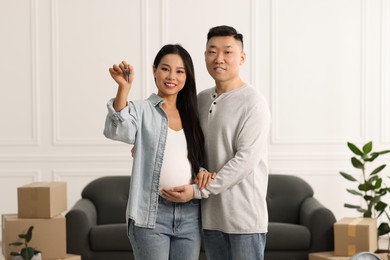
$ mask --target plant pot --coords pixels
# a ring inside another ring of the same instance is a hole
[[[42,258],[41,253],[34,255],[32,259],[30,260],[42,260]],[[15,260],[22,260],[24,259],[20,256],[12,256],[12,258],[10,259]]]

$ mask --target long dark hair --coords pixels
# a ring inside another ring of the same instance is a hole
[[[197,100],[197,96],[194,67],[191,56],[180,44],[169,44],[164,46],[163,46],[157,54],[153,63],[155,69],[157,68],[162,58],[168,54],[176,54],[180,56],[184,63],[186,74],[186,81],[183,89],[179,92],[177,97],[176,106],[179,111],[187,143],[188,159],[191,163],[193,176],[197,175],[201,166],[204,166],[205,161],[204,159],[205,155],[204,136],[200,126]]]

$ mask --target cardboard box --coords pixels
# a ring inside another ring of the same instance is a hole
[[[18,218],[51,218],[60,214],[67,210],[67,188],[65,182],[36,182],[17,188],[18,194]]]
[[[6,260],[11,260],[10,253],[12,251],[19,251],[21,247],[9,246],[9,243],[22,240],[18,238],[18,235],[26,232],[31,225],[34,226],[32,234],[32,239],[28,245],[41,251],[42,259],[61,259],[67,257],[66,242],[66,221],[64,216],[59,215],[50,219],[38,219],[34,218],[28,219],[23,218],[18,218],[16,213],[11,215],[2,215],[2,225],[3,229],[2,238],[2,244],[3,254]]]
[[[309,255],[309,260],[348,260],[351,258],[347,256],[346,257],[340,256],[335,256],[333,251],[329,251],[325,252],[311,253]]]
[[[326,251],[328,252],[323,252],[313,253],[309,254],[309,260],[349,260],[352,258],[348,256],[335,256],[333,251]],[[388,260],[387,255],[382,253],[380,254],[374,254],[377,256],[382,260]]]
[[[384,253],[379,253],[381,254],[376,253],[377,256],[382,260],[390,260],[390,254]]]
[[[377,234],[377,223],[375,218],[344,218],[334,224],[334,250],[335,248],[334,255],[337,256],[352,256],[359,252],[374,252],[378,249]]]

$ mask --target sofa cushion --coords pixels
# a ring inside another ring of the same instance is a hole
[[[269,222],[277,222],[294,224],[298,224],[300,220],[299,215],[300,206],[305,199],[313,196],[313,190],[309,184],[302,179],[296,176],[288,175],[281,175],[275,174],[270,176],[268,184],[267,200],[267,204],[269,216]]]
[[[311,237],[309,229],[305,226],[292,224],[282,223],[278,223],[270,222],[268,228],[267,238],[266,243],[266,249],[271,251],[275,250],[284,251],[292,250],[297,251],[310,249],[310,243]]]
[[[123,224],[116,224],[98,225],[91,228],[89,236],[91,249],[94,251],[132,251],[130,242],[127,235],[127,231],[126,224],[122,223]]]
[[[99,178],[91,182],[83,189],[82,193],[82,197],[91,200],[95,206],[97,211],[97,217],[98,225],[124,223],[126,222],[126,209],[128,198],[130,182],[130,176],[107,176],[105,177]]]

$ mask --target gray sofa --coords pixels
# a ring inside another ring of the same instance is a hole
[[[333,213],[313,197],[313,190],[303,179],[290,175],[270,174],[269,181],[267,199],[269,214],[269,227],[265,255],[265,260],[307,260],[309,252],[329,251],[333,250],[334,243],[333,236],[333,225],[336,221]],[[87,185],[82,192],[82,198],[66,213],[67,247],[68,253],[81,255],[83,260],[129,260],[134,259],[129,241],[126,233],[125,214],[130,178],[129,176],[109,176],[96,179]],[[202,245],[200,259],[205,260],[205,254]]]

